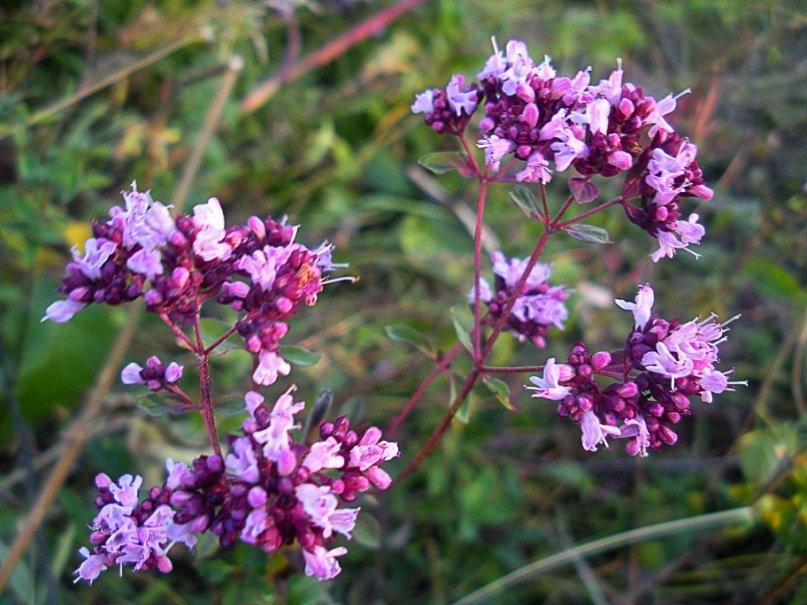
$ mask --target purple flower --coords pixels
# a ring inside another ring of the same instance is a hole
[[[76,576],[74,583],[83,580],[91,583],[99,576],[101,572],[107,569],[107,565],[104,563],[105,557],[99,554],[91,554],[87,547],[81,547],[78,552],[86,559],[75,572]]]
[[[417,94],[414,102],[411,107],[411,111],[416,114],[419,113],[430,114],[434,112],[434,90],[428,89],[421,93]]]
[[[593,452],[597,452],[597,446],[601,444],[607,448],[609,447],[606,439],[609,435],[614,436],[618,435],[622,432],[617,427],[608,425],[602,423],[594,412],[586,409],[583,413],[580,425],[582,430],[582,445],[585,450]]]
[[[528,157],[525,168],[515,174],[516,180],[520,182],[540,182],[544,184],[548,183],[552,177],[552,173],[549,167],[549,163],[540,151],[535,151]]]
[[[329,550],[321,546],[316,546],[313,550],[303,549],[303,553],[306,565],[304,573],[308,576],[314,576],[320,580],[326,580],[331,579],[340,573],[341,569],[336,557],[341,556],[347,553],[347,549],[343,547],[339,547]]]
[[[194,223],[199,229],[193,242],[193,252],[206,261],[223,261],[228,259],[232,252],[232,247],[227,243],[223,241],[225,236],[225,223],[222,209],[218,198],[211,197],[207,203],[195,206],[193,219]]]
[[[536,391],[531,397],[539,397],[554,400],[561,400],[567,396],[571,391],[570,387],[559,384],[562,367],[555,362],[555,358],[549,358],[545,364],[543,377],[532,376],[528,379],[536,386],[525,386],[526,389]]]
[[[297,487],[296,494],[303,506],[303,509],[315,525],[323,529],[323,538],[329,538],[335,530],[350,539],[352,531],[355,525],[360,508],[346,509],[338,509],[338,499],[332,494],[329,486],[319,486],[309,483],[304,483]]]
[[[482,139],[477,142],[477,147],[485,150],[485,161],[487,166],[493,171],[499,171],[500,162],[504,156],[511,152],[515,149],[515,145],[510,140],[498,137],[497,135],[491,135]]]
[[[464,77],[461,75],[454,75],[447,86],[446,91],[449,104],[452,109],[458,117],[464,113],[469,116],[475,111],[478,103],[478,93],[475,87],[464,88]]]
[[[323,469],[337,469],[343,467],[345,463],[344,457],[339,454],[341,450],[341,444],[332,437],[327,439],[313,444],[308,454],[305,458],[302,463],[311,472],[318,472]]]
[[[615,300],[616,305],[623,309],[632,311],[635,321],[635,327],[640,330],[646,325],[651,316],[654,299],[654,292],[648,283],[639,287],[635,302],[631,303],[620,299]]]
[[[49,320],[58,323],[64,323],[68,321],[77,313],[87,305],[87,303],[79,302],[69,299],[52,302],[47,308],[44,316],[41,321]]]
[[[258,384],[266,386],[270,385],[277,381],[279,375],[288,375],[291,370],[290,364],[283,359],[277,352],[264,349],[259,353],[259,363],[253,374],[253,380]]]

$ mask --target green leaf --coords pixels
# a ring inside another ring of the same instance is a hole
[[[739,461],[744,474],[749,480],[759,486],[763,485],[772,479],[784,466],[798,447],[798,437],[792,428],[777,427],[776,431],[764,430],[751,431],[742,436],[739,443]]]
[[[374,516],[362,511],[358,516],[356,522],[353,532],[353,539],[360,544],[368,548],[375,550],[379,548],[381,544],[381,530],[379,521]]]
[[[283,345],[279,347],[279,352],[282,358],[295,365],[303,367],[313,365],[320,359],[320,355],[313,352],[303,347],[292,345]]]
[[[599,244],[608,244],[612,243],[608,233],[604,228],[586,224],[573,224],[563,228],[563,231],[575,239],[588,243]]]
[[[469,394],[460,406],[454,416],[454,419],[464,425],[468,424],[470,418],[471,408],[471,398]],[[451,374],[449,378],[450,392],[449,407],[453,404],[457,397],[456,378],[454,374]]]
[[[163,392],[164,393],[150,393],[141,397],[136,400],[136,405],[147,414],[153,416],[161,416],[167,414],[178,415],[186,413],[192,409],[181,404],[179,400],[171,395]]]
[[[457,316],[453,307],[450,311],[452,321],[458,341],[470,352],[473,352],[473,346],[469,332],[463,326]]]
[[[483,382],[490,391],[507,410],[514,413],[518,411],[514,404],[509,400],[509,388],[507,384],[500,379],[492,377],[485,375],[487,376],[483,376]]]
[[[599,191],[595,185],[587,178],[574,177],[569,180],[569,188],[576,202],[580,204],[587,204],[595,200],[599,195]]]
[[[217,397],[213,403],[214,411],[225,416],[235,416],[243,414],[246,412],[244,399],[242,395],[228,395],[230,396]]]
[[[434,348],[431,342],[427,336],[421,332],[409,326],[403,325],[389,325],[384,327],[384,331],[388,338],[393,341],[406,343],[411,345],[423,352],[431,356],[434,352]]]
[[[423,156],[418,160],[418,164],[437,175],[441,175],[451,171],[456,170],[463,176],[467,177],[473,175],[473,170],[468,157],[464,152],[433,152]]]
[[[523,185],[517,185],[509,191],[509,196],[519,209],[531,220],[537,220],[541,219],[542,215],[538,201],[533,192],[527,187]]]

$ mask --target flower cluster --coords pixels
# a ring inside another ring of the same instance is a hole
[[[323,273],[332,270],[331,247],[327,242],[314,251],[295,241],[297,228],[269,218],[250,217],[246,224],[226,227],[221,206],[216,197],[194,207],[193,215],[170,216],[168,207],[152,199],[148,192],[138,192],[134,183],[131,191],[123,192],[125,208],[115,207],[110,211],[110,220],[93,224],[93,236],[85,242],[83,256],[76,247],[59,290],[68,297],[49,306],[43,318],[64,323],[89,303],[121,304],[143,296],[149,310],[178,325],[194,323],[204,302],[211,300],[230,306],[243,314],[236,328],[257,361],[253,379],[257,384],[268,385],[276,381],[278,374],[289,374],[290,366],[279,354],[279,343],[288,331],[287,321],[304,305],[313,305],[324,284]]]
[[[251,390],[245,397],[248,416],[242,424],[243,436],[230,436],[230,452],[224,460],[216,455],[198,457],[191,466],[167,460],[168,475],[163,486],[152,488],[144,501],[139,503],[137,493],[143,479],[125,474],[116,485],[103,473],[95,480],[100,492],[96,504],[100,510],[92,525],[92,550],[82,549],[85,560],[76,572],[78,578],[92,582],[106,568],[131,564],[137,572],[155,567],[165,573],[173,568],[166,554],[173,544],[180,541],[193,548],[198,533],[209,531],[217,535],[223,548],[232,547],[238,539],[272,553],[296,540],[302,546],[306,573],[322,580],[332,578],[341,571],[337,558],[348,551],[343,547],[330,548],[336,532],[350,539],[360,509],[339,506],[356,500],[358,494],[371,488],[386,489],[392,480],[379,465],[399,455],[397,444],[381,440],[381,430],[372,426],[360,434],[352,430],[346,416],[320,426],[320,439],[311,445],[295,442],[289,431],[299,427],[293,419],[306,405],[293,399],[291,389],[277,399],[271,411],[260,394]]]
[[[79,551],[85,559],[76,572],[76,582],[80,579],[92,582],[103,571],[116,565],[122,569],[124,564],[131,564],[136,572],[156,568],[165,574],[174,567],[166,554],[176,542],[182,542],[189,548],[195,546],[197,529],[190,523],[179,524],[175,518],[175,512],[169,504],[170,491],[164,488],[153,488],[143,501],[139,503],[138,492],[143,481],[140,476],[124,475],[115,484],[106,474],[100,473],[95,481],[100,493],[95,501],[99,512],[91,524],[91,551],[84,547]]]
[[[151,391],[157,391],[175,386],[181,378],[184,369],[182,365],[172,362],[165,366],[158,357],[152,356],[147,359],[145,368],[133,362],[124,367],[121,373],[121,379],[124,384],[133,384],[146,385]]]
[[[617,305],[634,313],[635,325],[629,336],[623,353],[612,355],[604,350],[591,355],[584,344],[578,343],[572,349],[565,364],[558,364],[553,357],[546,362],[543,377],[531,377],[533,396],[558,401],[558,414],[569,417],[581,426],[583,447],[594,452],[600,444],[607,446],[607,437],[629,439],[627,450],[629,454],[646,456],[648,449],[659,450],[662,446],[675,444],[678,437],[673,428],[684,416],[691,414],[690,398],[697,395],[705,402],[710,403],[715,395],[733,389],[731,385],[746,383],[728,380],[732,371],[720,371],[714,365],[719,361],[718,345],[724,341],[728,322],[718,323],[714,314],[703,320],[694,319],[683,324],[676,320],[668,321],[651,312],[655,294],[649,285],[640,286],[635,302],[616,301]]]
[[[541,349],[545,344],[544,337],[552,325],[560,329],[564,328],[563,323],[569,315],[564,302],[569,295],[564,285],[550,286],[551,265],[536,263],[516,297],[507,321],[507,325],[521,341],[528,340]],[[480,300],[486,304],[488,311],[483,323],[494,324],[503,312],[527,266],[527,259],[507,258],[498,250],[491,254],[495,279],[493,290],[485,279],[479,279]],[[468,295],[469,302],[473,303],[474,294],[473,288]]]
[[[446,90],[428,90],[417,96],[411,111],[423,114],[426,122],[439,132],[462,136],[473,112],[480,106],[485,113],[478,124],[482,135],[476,145],[483,150],[488,171],[519,181],[548,183],[555,173],[562,173],[571,167],[586,178],[596,175],[608,177],[624,174],[622,204],[631,220],[659,240],[660,249],[652,255],[654,261],[699,242],[704,232],[693,213],[688,220],[680,220],[679,197],[712,198],[712,192],[704,183],[701,170],[696,160],[697,147],[679,136],[665,118],[675,109],[678,97],[671,94],[659,100],[645,94],[641,88],[623,80],[621,64],[605,79],[592,84],[589,67],[570,77],[558,74],[547,56],[538,64],[531,59],[523,42],[511,39],[502,53],[493,40],[494,52],[477,76],[478,82],[466,87],[462,76],[454,76]],[[635,206],[627,201],[639,197],[641,205]],[[501,163],[507,160],[505,168],[500,170]]]

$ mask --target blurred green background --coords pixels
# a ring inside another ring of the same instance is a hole
[[[139,472],[148,484],[161,483],[166,456],[188,461],[207,447],[199,421],[187,416],[148,416],[136,407],[134,393],[115,385],[82,453],[0,603],[435,603],[449,603],[516,570],[580,543],[660,522],[753,504],[755,524],[645,541],[530,577],[485,603],[807,603],[807,418],[805,348],[807,344],[807,9],[802,2],[753,0],[601,1],[436,0],[425,2],[327,64],[288,82],[252,112],[239,105],[260,82],[393,3],[341,0],[242,2],[36,0],[0,4],[0,336],[3,385],[0,412],[0,560],[4,559],[36,492],[66,443],[62,430],[76,417],[126,315],[123,309],[90,308],[65,325],[39,324],[69,258],[69,247],[87,238],[89,220],[102,218],[132,181],[168,203],[194,150],[230,57],[245,61],[190,190],[189,205],[219,197],[230,225],[254,214],[288,215],[308,246],[329,238],[359,283],[328,286],[317,306],[296,317],[287,341],[315,350],[322,358],[271,388],[277,395],[293,380],[309,404],[324,387],[335,391],[335,411],[385,427],[432,367],[428,356],[386,335],[385,326],[405,324],[428,334],[435,348],[446,351],[455,341],[450,309],[466,320],[465,295],[472,282],[472,238],[462,218],[475,194],[473,184],[452,173],[436,180],[415,164],[424,153],[455,148],[408,112],[415,92],[445,84],[454,72],[474,76],[491,52],[490,37],[524,39],[534,59],[548,53],[561,73],[592,66],[594,79],[606,77],[621,56],[627,78],[658,98],[691,87],[671,121],[699,146],[702,167],[716,198],[697,207],[708,232],[698,261],[685,254],[654,266],[647,257],[654,244],[616,209],[595,218],[616,243],[599,247],[554,237],[543,260],[554,263],[554,278],[574,288],[566,332],[551,332],[547,351],[537,351],[505,335],[494,353],[495,364],[538,364],[582,338],[593,347],[618,349],[631,322],[610,300],[633,297],[636,284],[652,280],[664,316],[742,315],[722,348],[722,362],[750,387],[723,394],[682,422],[679,444],[642,460],[628,457],[619,445],[593,455],[581,450],[578,427],[556,416],[552,403],[526,397],[521,375],[508,379],[519,414],[507,413],[483,386],[472,394],[464,423],[457,422],[418,471],[388,493],[363,501],[363,521],[337,580],[323,584],[293,572],[300,556],[292,551],[271,557],[244,545],[224,554],[204,543],[194,555],[172,551],[176,570],[168,575],[106,572],[92,587],[71,584],[93,515],[93,475]],[[486,219],[507,255],[526,256],[540,233],[537,225],[526,222],[502,186],[491,189]],[[446,410],[451,385],[440,379],[395,435],[403,450],[393,475],[418,451]],[[141,361],[151,354],[188,363],[153,317],[145,317],[125,361]],[[214,387],[221,398],[242,393],[249,362],[233,354],[214,361]],[[566,195],[558,182],[549,189],[556,203]],[[24,415],[24,425],[10,413],[15,402]],[[224,419],[222,429],[236,429],[239,418]]]

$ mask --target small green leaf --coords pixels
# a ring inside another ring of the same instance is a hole
[[[458,340],[469,352],[473,352],[473,345],[468,331],[463,326],[457,316],[453,308],[450,311],[452,321]]]
[[[433,152],[423,156],[418,160],[418,164],[437,175],[441,175],[451,171],[456,170],[463,176],[471,176],[473,173],[473,169],[469,162],[468,156],[462,152]]]
[[[188,412],[191,408],[184,405],[178,399],[167,393],[151,393],[141,397],[136,400],[136,405],[140,408],[147,414],[153,416],[161,416],[166,414],[179,415]]]
[[[381,544],[381,529],[379,521],[372,515],[362,511],[358,516],[356,520],[356,524],[353,531],[353,539],[360,544],[370,549],[377,550]]]
[[[411,345],[429,355],[433,354],[434,348],[431,342],[427,336],[421,332],[409,326],[403,325],[389,325],[384,327],[384,331],[388,338],[393,341],[406,343]]]
[[[586,224],[573,224],[563,228],[563,231],[575,239],[588,243],[597,244],[608,244],[612,243],[608,233],[604,228]]]
[[[509,387],[505,382],[497,378],[487,376],[483,376],[483,381],[485,385],[503,406],[509,411],[514,413],[518,411],[509,398]]]
[[[454,419],[464,425],[468,424],[470,417],[471,408],[470,401],[470,393],[457,410],[454,416]],[[457,397],[456,377],[453,373],[449,375],[449,384],[450,388],[449,397],[449,406],[453,405]]]
[[[283,345],[279,347],[279,355],[292,364],[303,367],[313,365],[320,359],[320,355],[313,352],[303,347],[292,345]]]
[[[246,412],[245,404],[243,396],[237,395],[233,395],[231,396],[217,397],[213,403],[214,411],[225,416],[235,416],[243,414]]]
[[[599,192],[596,186],[587,178],[574,177],[569,180],[569,188],[576,202],[580,204],[587,204],[595,200],[599,196]]]
[[[542,216],[539,206],[539,203],[533,192],[527,187],[523,185],[517,185],[509,191],[509,196],[519,209],[531,220],[540,220]]]

